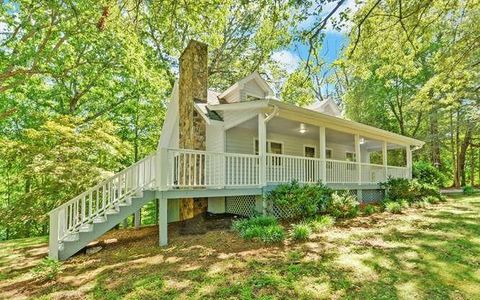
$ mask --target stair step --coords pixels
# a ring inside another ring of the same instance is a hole
[[[79,234],[77,233],[71,233],[69,234],[65,237],[63,241],[66,242],[75,242],[79,240]]]
[[[94,224],[103,223],[107,221],[107,220],[106,216],[96,216],[93,220],[93,222]]]
[[[80,232],[89,232],[93,231],[93,224],[89,223],[82,225],[79,229]]]
[[[123,201],[119,202],[119,206],[130,206],[132,204],[132,200],[130,196],[128,197],[126,197]]]
[[[119,213],[120,210],[115,208],[109,208],[106,210],[106,214],[108,215],[115,214]]]

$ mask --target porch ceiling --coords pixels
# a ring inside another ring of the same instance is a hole
[[[299,136],[314,140],[319,140],[319,127],[305,123],[304,122],[306,132],[302,134],[299,131],[301,122],[291,120],[276,116],[267,123],[267,133],[273,133],[294,136]],[[339,131],[328,128],[326,128],[326,139],[327,143],[332,143],[354,147],[354,135],[352,134]],[[369,138],[364,138],[364,143],[361,148],[370,151],[381,151],[383,142],[382,141]],[[256,131],[258,128],[258,118],[253,118],[240,124],[238,127]],[[401,146],[389,143],[388,145],[388,149],[395,149]]]

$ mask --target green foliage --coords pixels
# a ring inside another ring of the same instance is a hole
[[[422,200],[422,198],[427,196],[431,196],[435,197],[439,199],[442,197],[439,190],[436,186],[426,183],[421,183],[416,179],[408,180],[410,179],[396,178],[389,178],[387,182],[381,183],[381,186],[385,188],[387,196],[390,201],[397,201],[405,200],[411,203],[413,202]]]
[[[440,199],[436,197],[432,196],[427,196],[422,199],[424,200],[422,201],[427,202],[431,204],[436,204],[440,202]]]
[[[358,212],[359,203],[354,196],[347,192],[340,193],[336,192],[332,194],[332,195],[327,204],[326,213],[336,218],[347,218],[356,216]]]
[[[60,271],[62,264],[61,262],[48,258],[44,258],[35,268],[33,268],[31,272],[34,278],[38,280],[52,280],[56,278]]]
[[[37,129],[25,129],[17,141],[5,139],[0,139],[0,156],[6,159],[0,161],[0,173],[9,178],[6,184],[7,201],[2,202],[3,207],[0,211],[1,227],[8,229],[8,238],[41,235],[46,235],[48,222],[48,212],[55,207],[69,200],[97,182],[124,167],[123,161],[127,162],[127,154],[130,149],[128,145],[116,136],[117,129],[111,122],[98,120],[84,125],[81,119],[72,117],[57,117],[48,121]]]
[[[291,235],[294,240],[299,240],[303,241],[308,239],[310,236],[312,232],[312,230],[310,226],[310,224],[303,222],[301,223],[292,225],[292,231]]]
[[[366,216],[374,214],[380,211],[379,207],[376,205],[371,204],[367,204],[363,209],[363,214],[368,215]]]
[[[385,209],[386,211],[394,214],[398,214],[402,213],[403,207],[401,203],[397,202],[394,202],[390,201],[385,203]]]
[[[318,216],[308,221],[308,224],[313,232],[316,233],[320,232],[333,226],[335,222],[335,220],[332,216],[326,215],[321,215],[323,216]]]
[[[266,200],[280,207],[288,207],[296,212],[295,218],[304,218],[313,216],[325,209],[326,204],[332,193],[331,189],[320,183],[308,185],[300,185],[297,181],[293,181],[290,183],[280,185],[266,195]]]
[[[238,232],[241,237],[247,240],[259,240],[265,243],[275,243],[283,241],[285,237],[285,234],[282,226],[279,225],[277,220],[273,217],[269,216],[255,216],[250,218],[238,220],[233,222],[232,227],[234,231]]]
[[[463,194],[468,195],[473,195],[475,192],[474,188],[472,186],[466,185],[468,186],[464,186],[462,190],[463,190]]]
[[[429,163],[421,161],[413,163],[412,174],[413,178],[417,179],[420,183],[424,183],[431,184],[436,186],[443,187],[446,181],[445,177],[439,170]]]

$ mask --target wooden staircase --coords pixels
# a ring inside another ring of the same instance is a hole
[[[95,186],[69,201],[54,209],[50,213],[49,257],[53,259],[65,260],[85,247],[89,243],[97,238],[129,216],[137,211],[149,201],[155,199],[155,157],[154,153]]]

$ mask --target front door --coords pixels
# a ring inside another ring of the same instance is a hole
[[[311,159],[313,160],[305,160],[304,173],[304,180],[307,182],[316,182],[316,160]],[[311,146],[304,146],[304,156],[308,158],[315,158],[316,154],[316,150],[315,147]]]

